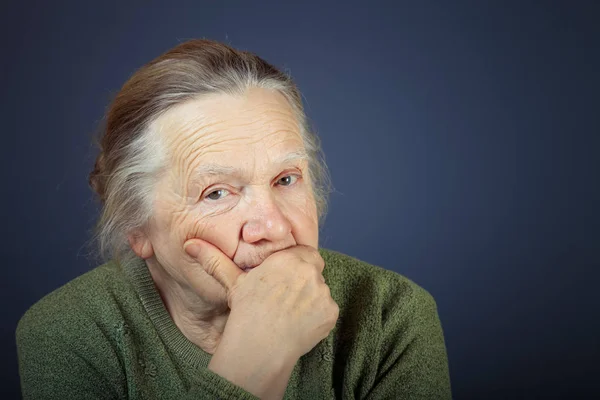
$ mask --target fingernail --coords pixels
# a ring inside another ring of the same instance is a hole
[[[184,244],[184,249],[188,255],[194,258],[197,258],[200,252],[200,247],[198,244],[194,243],[188,243]]]

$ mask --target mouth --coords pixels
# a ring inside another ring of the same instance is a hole
[[[294,246],[292,245],[288,245],[290,246],[273,248],[261,252],[254,255],[254,257],[250,256],[244,257],[239,257],[245,261],[237,262],[235,260],[237,253],[237,249],[232,259],[237,266],[244,272],[248,272],[262,264],[270,255],[276,252],[285,250]]]
[[[256,265],[254,266],[240,266],[240,270],[241,269],[245,272],[247,272],[255,268],[256,266]]]

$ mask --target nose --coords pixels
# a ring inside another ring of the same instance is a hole
[[[250,205],[249,217],[242,228],[242,238],[247,243],[254,243],[265,240],[274,242],[284,240],[291,232],[291,224],[279,205],[271,198],[262,198]]]

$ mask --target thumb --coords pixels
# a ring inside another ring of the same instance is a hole
[[[184,249],[186,253],[200,264],[206,272],[222,284],[226,289],[229,292],[237,280],[239,276],[245,274],[231,259],[215,246],[205,241],[198,239],[190,239],[184,243]]]

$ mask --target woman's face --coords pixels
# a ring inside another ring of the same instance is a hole
[[[308,175],[308,165],[299,125],[288,102],[279,92],[254,87],[241,96],[211,95],[179,105],[156,120],[154,126],[167,150],[170,165],[160,179],[156,190],[153,215],[144,240],[143,258],[154,257],[170,276],[183,285],[187,284],[179,272],[184,264],[193,262],[182,248],[185,241],[191,238],[200,238],[216,246],[240,267],[258,265],[272,253],[299,244],[318,247],[318,221],[315,201]],[[226,299],[224,288],[213,278],[200,269],[205,276],[207,294]]]

